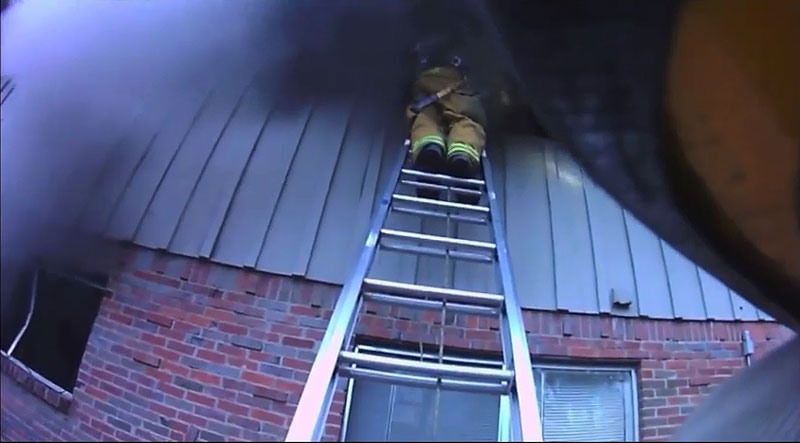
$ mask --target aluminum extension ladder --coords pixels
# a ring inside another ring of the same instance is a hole
[[[502,217],[493,184],[491,166],[484,151],[482,161],[484,180],[459,178],[403,168],[406,153],[402,151],[393,167],[370,227],[367,239],[354,271],[340,293],[287,434],[286,441],[320,441],[339,377],[366,378],[396,384],[433,387],[441,389],[497,393],[501,394],[499,441],[542,441],[540,419],[530,357],[520,308],[514,292]],[[359,311],[364,300],[422,309],[442,309],[442,331],[445,311],[499,317],[503,355],[503,368],[473,367],[442,362],[443,336],[440,340],[438,362],[356,353],[352,340]],[[366,278],[378,247],[401,252],[439,256],[446,259],[494,262],[499,270],[502,293],[496,294],[420,285]],[[384,224],[390,210],[425,217],[446,218],[454,221],[490,224],[495,243],[385,229]],[[447,200],[421,198],[397,193],[399,184],[438,190],[447,195]],[[487,193],[488,206],[470,205],[450,201],[453,194],[480,194]]]

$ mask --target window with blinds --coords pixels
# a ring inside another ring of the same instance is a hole
[[[500,399],[498,395],[439,390],[438,399],[436,389],[396,385],[379,381],[361,379],[350,381],[342,437],[346,441],[494,441],[498,439]],[[534,373],[544,441],[635,441],[637,427],[634,373],[632,369],[616,369],[600,367],[534,365]],[[360,345],[360,350],[373,353],[411,356],[411,352]],[[499,361],[454,358],[449,363],[468,362],[490,366],[503,364]]]
[[[619,370],[592,368],[563,367],[535,367],[535,375],[544,441],[635,441],[637,425],[636,420],[635,389],[632,370]]]

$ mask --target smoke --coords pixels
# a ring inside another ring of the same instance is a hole
[[[0,134],[0,205],[3,312],[19,276],[40,262],[59,267],[110,271],[119,261],[119,244],[82,229],[82,223],[94,217],[92,199],[103,182],[97,178],[115,174],[129,143],[148,134],[174,105],[187,98],[253,76],[256,72],[273,71],[268,82],[256,85],[265,95],[278,91],[332,96],[348,94],[345,86],[374,80],[373,68],[391,66],[389,80],[381,79],[388,88],[401,88],[400,79],[407,77],[401,57],[412,33],[402,27],[408,3],[397,1],[373,2],[331,2],[245,0],[99,1],[74,0],[44,1],[23,0],[13,4],[3,12],[0,39],[3,75],[14,78],[15,90],[2,106],[2,130]]]

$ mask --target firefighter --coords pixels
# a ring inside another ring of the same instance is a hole
[[[464,59],[464,51],[457,51],[446,39],[436,37],[420,43],[415,48],[418,64],[418,74],[413,89],[413,99],[406,112],[410,124],[411,160],[416,169],[428,172],[442,173],[464,178],[476,177],[479,173],[481,153],[485,144],[486,114],[479,94],[467,76],[469,61]],[[418,195],[435,199],[439,193],[420,189]],[[459,201],[475,204],[476,197],[459,196]]]

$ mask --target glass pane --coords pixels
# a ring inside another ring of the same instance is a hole
[[[496,441],[498,432],[499,396],[488,394],[479,394],[442,390],[437,403],[436,389],[402,386],[362,380],[355,382],[350,407],[350,418],[347,427],[346,440],[352,441]]]
[[[368,380],[362,380],[354,383],[350,403],[349,416],[345,438],[346,441],[385,441],[388,434],[388,425],[392,392],[391,385]]]
[[[622,372],[600,371],[594,372],[571,370],[546,370],[544,374],[542,423],[544,441],[621,441],[626,439],[626,416],[631,413],[630,405],[626,404],[626,392],[630,387],[629,374]]]

